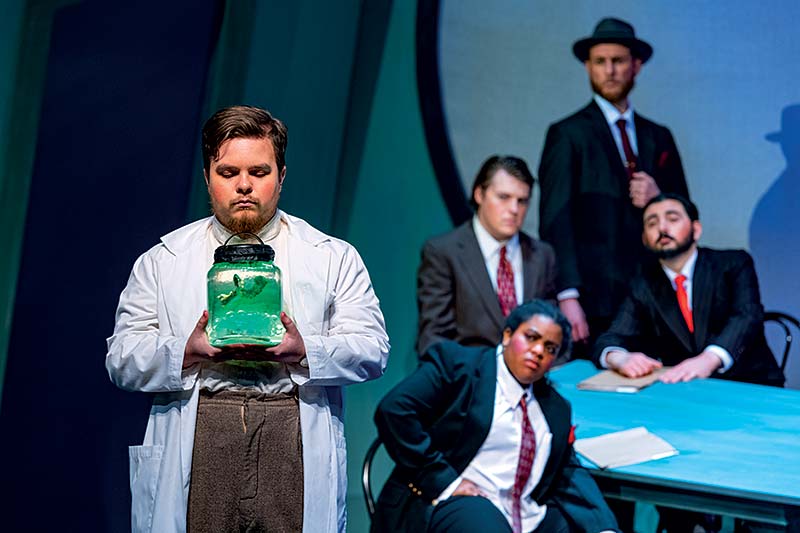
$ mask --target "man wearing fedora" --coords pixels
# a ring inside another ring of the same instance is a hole
[[[670,131],[636,113],[628,97],[643,64],[651,57],[653,50],[649,44],[637,38],[632,25],[619,19],[605,18],[598,23],[592,35],[574,42],[573,53],[585,65],[594,96],[587,106],[549,127],[540,161],[540,237],[555,248],[558,261],[558,296],[560,308],[572,324],[576,347],[572,356],[586,357],[591,341],[607,329],[627,289],[627,285],[644,253],[641,239],[643,206],[659,193],[675,193],[689,197],[679,153]]]

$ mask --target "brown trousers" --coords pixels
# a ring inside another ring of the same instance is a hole
[[[303,514],[303,468],[298,396],[289,394],[268,394],[252,391],[222,391],[214,393],[201,390],[196,425],[187,517],[187,532],[193,533],[247,532],[296,533],[302,532]]]

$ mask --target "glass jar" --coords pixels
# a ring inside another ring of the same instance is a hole
[[[261,244],[227,244],[232,238],[243,234],[236,234],[215,250],[214,263],[207,275],[209,321],[207,331],[210,344],[217,347],[233,344],[254,344],[272,346],[281,343],[285,330],[280,320],[281,306],[281,273],[279,268],[273,264],[274,250],[254,235]]]

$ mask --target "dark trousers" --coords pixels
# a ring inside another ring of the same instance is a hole
[[[488,499],[477,496],[456,496],[447,499],[437,505],[432,515],[428,531],[432,533],[511,533],[511,527],[504,515]],[[532,533],[569,533],[569,526],[566,520],[559,510],[552,506],[548,506],[546,514],[539,526]]]
[[[302,531],[303,515],[303,474],[302,447],[298,399],[292,394],[265,394],[252,391],[223,391],[215,393],[201,391],[196,425],[187,517],[188,533],[247,532],[292,533]]]

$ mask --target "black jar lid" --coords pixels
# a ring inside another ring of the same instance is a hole
[[[264,244],[237,244],[235,245],[222,245],[215,250],[214,257],[214,264],[224,262],[234,263],[258,261],[273,261],[275,254],[271,246]]]
[[[273,261],[275,254],[272,247],[263,243],[260,237],[250,232],[241,232],[233,235],[226,240],[224,244],[216,249],[214,255],[214,264],[224,262],[235,263],[259,261]],[[241,235],[250,235],[258,239],[259,244],[239,244],[230,245],[226,244],[232,239]]]

